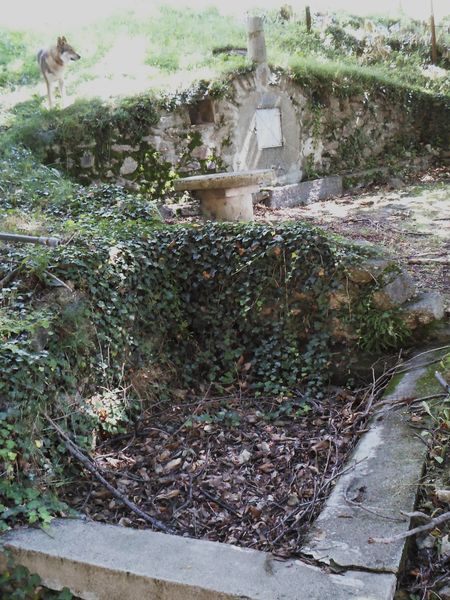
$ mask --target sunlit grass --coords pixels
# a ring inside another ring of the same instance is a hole
[[[200,79],[213,79],[225,72],[240,68],[246,63],[246,57],[213,52],[214,48],[227,46],[245,48],[247,42],[244,16],[225,15],[213,6],[195,9],[184,9],[135,0],[125,7],[118,1],[113,2],[107,15],[96,9],[86,24],[67,18],[63,32],[54,25],[44,32],[31,26],[22,31],[0,30],[0,100],[5,110],[36,95],[44,98],[45,88],[35,59],[37,48],[55,43],[57,35],[64,34],[82,56],[82,60],[69,65],[66,78],[68,95],[72,99],[109,98],[144,93],[149,91],[172,92],[185,88]],[[347,78],[386,85],[398,85],[435,93],[450,93],[450,80],[446,71],[429,71],[428,39],[425,25],[404,18],[397,21],[399,44],[402,30],[407,31],[414,43],[409,47],[391,51],[385,56],[360,55],[357,38],[366,25],[363,18],[346,16],[330,17],[328,30],[316,20],[312,33],[307,33],[302,12],[290,21],[282,21],[277,10],[263,12],[269,60],[272,65],[291,69],[296,78]],[[393,20],[377,18],[375,27],[386,28]]]

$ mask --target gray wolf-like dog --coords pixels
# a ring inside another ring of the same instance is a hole
[[[69,62],[79,60],[81,57],[67,41],[65,37],[58,37],[57,44],[46,50],[40,50],[37,55],[37,59],[43,76],[46,83],[49,108],[54,107],[54,89],[57,83],[59,87],[62,108],[65,106],[65,96],[64,73],[65,67]]]

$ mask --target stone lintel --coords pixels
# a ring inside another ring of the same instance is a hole
[[[286,208],[304,205],[319,201],[342,194],[342,177],[338,176],[328,176],[320,179],[271,188],[270,193],[271,196],[269,206],[273,208]]]

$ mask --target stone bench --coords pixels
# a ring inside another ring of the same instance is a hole
[[[271,183],[274,178],[274,171],[262,169],[253,171],[229,172],[195,176],[174,180],[174,187],[176,191],[193,191],[200,200],[202,214],[207,218],[220,221],[253,221],[253,203],[252,194],[259,191],[261,183]]]

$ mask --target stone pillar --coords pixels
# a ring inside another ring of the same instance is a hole
[[[267,63],[267,55],[262,17],[256,16],[249,16],[247,21],[248,43],[248,58],[257,65],[255,73],[256,77],[256,85],[258,90],[262,91],[267,88],[270,78],[270,70]]]
[[[248,41],[248,58],[252,61],[258,64],[267,64],[267,57],[264,33],[263,22],[262,18],[258,16],[249,16],[247,21]]]

